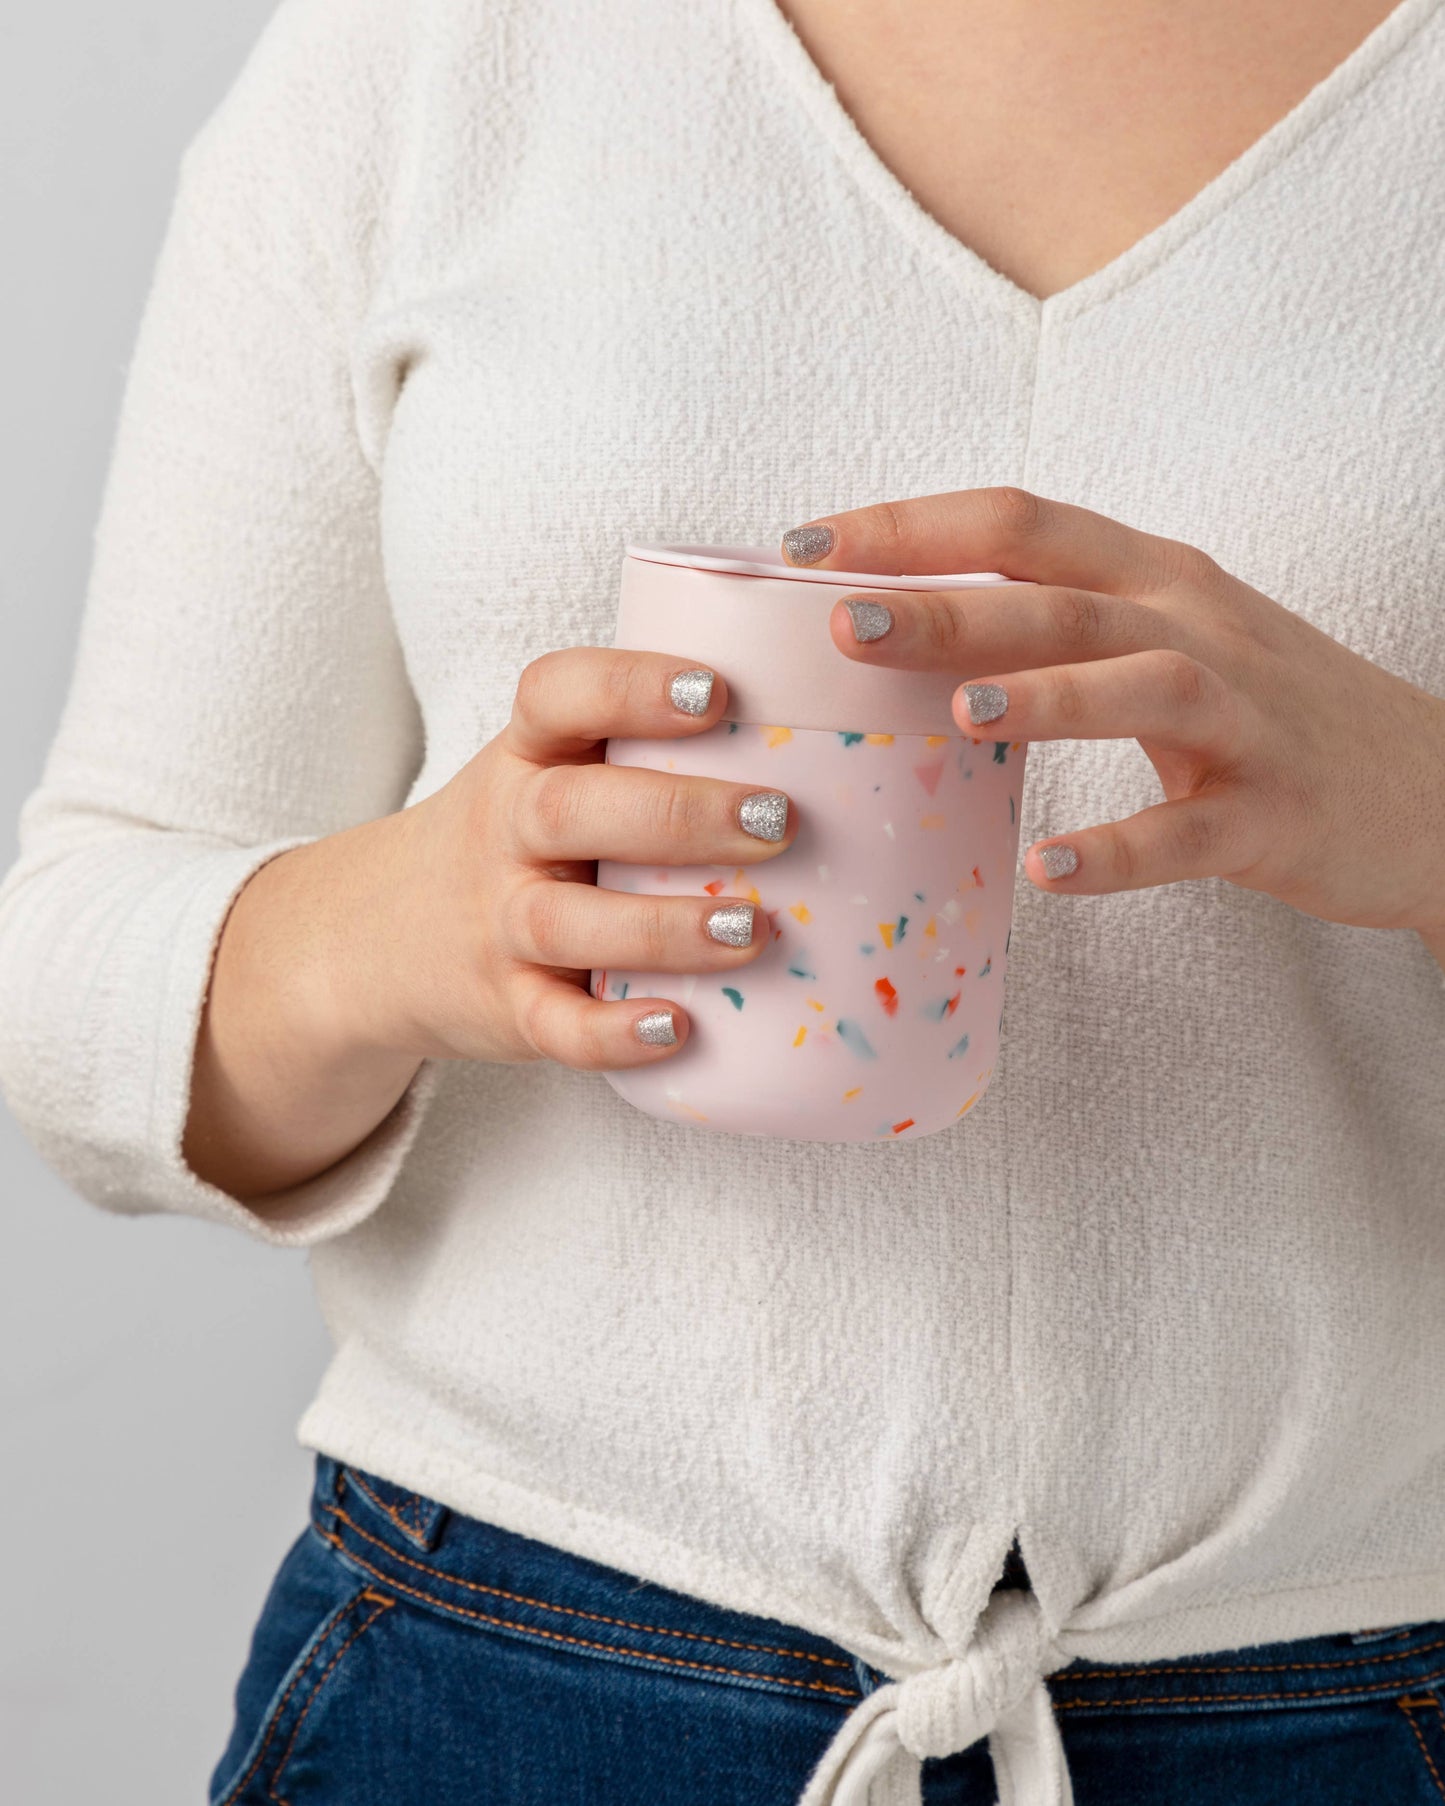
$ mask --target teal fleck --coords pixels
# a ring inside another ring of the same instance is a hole
[[[872,955],[875,951],[875,944],[860,943],[860,952],[866,955]]]
[[[730,999],[736,1009],[741,1010],[745,1001],[740,991],[732,987],[722,987],[723,994]]]
[[[788,969],[790,974],[805,980],[816,982],[816,974],[799,967],[791,966]]]
[[[913,893],[916,900],[921,902],[925,901],[925,894],[920,892]]]
[[[993,756],[994,762],[1002,765],[1006,763],[1006,758],[1009,742],[1007,740],[994,742],[994,752]]]
[[[971,766],[962,773],[965,780],[971,780],[974,772]]]
[[[1011,925],[1006,935],[1005,952],[1007,953],[1011,942]]]
[[[738,731],[738,724],[735,720],[728,723],[728,730],[730,734]]]
[[[895,943],[900,942],[904,937],[908,920],[907,915],[900,915],[898,922],[897,932],[895,938]]]
[[[844,1044],[860,1057],[869,1059],[876,1058],[876,1054],[859,1025],[850,1019],[840,1019],[836,1024],[836,1031]]]
[[[985,965],[980,969],[979,976],[987,976],[991,969],[991,953],[986,960]]]
[[[840,731],[839,736],[846,747],[859,743],[863,740],[864,736],[862,732],[856,732]]]
[[[1009,798],[1010,822],[1012,826],[1015,822],[1015,806],[1013,798],[1011,794]]]
[[[952,1059],[960,1056],[966,1052],[969,1046],[970,1036],[966,1032],[959,1041],[949,1052],[948,1058]]]
[[[926,1001],[921,1005],[920,1014],[929,1019],[937,1021],[943,1020],[948,1010],[948,999],[946,995],[931,1001]]]
[[[624,981],[620,988],[619,995],[619,999],[625,999],[628,991],[628,983]]]

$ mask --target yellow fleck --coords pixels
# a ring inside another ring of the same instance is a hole
[[[849,1101],[861,1094],[863,1088],[861,1085],[847,1090],[843,1094],[843,1101]]]
[[[748,901],[752,902],[755,906],[761,906],[761,900],[760,895],[755,887],[749,886],[747,890],[743,893]]]
[[[979,1095],[981,1095],[981,1091],[976,1091],[959,1109],[955,1115],[961,1116],[976,1102]]]
[[[936,937],[936,918],[931,916],[923,931],[925,936]]]
[[[806,905],[800,902],[789,907],[789,911],[800,923],[805,925],[811,921],[811,913]]]
[[[920,828],[925,829],[942,829],[945,824],[945,817],[941,814],[934,813],[923,815],[920,819]]]
[[[950,736],[938,735],[930,735],[926,737],[926,746],[930,748],[937,745],[945,744]]]
[[[881,923],[877,924],[880,935],[884,941],[886,947],[891,948],[893,944],[893,938],[897,923]]]
[[[806,1035],[806,1025],[800,1025],[792,1044],[795,1048],[802,1045]]]
[[[763,728],[767,738],[767,743],[770,748],[775,748],[792,739],[792,730],[786,726],[771,726]]]
[[[889,745],[893,744],[895,736],[891,734],[864,734],[865,744],[876,745]]]
[[[810,998],[806,1000],[815,1010],[822,1012],[825,1007],[822,1003],[816,1000]]]

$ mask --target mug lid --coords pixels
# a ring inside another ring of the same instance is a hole
[[[891,574],[802,567],[788,564],[778,549],[766,546],[679,545],[655,543],[629,543],[623,548],[626,556],[645,561],[742,575],[812,581],[864,588],[928,589],[974,584],[997,584],[1011,581],[997,572],[969,572],[946,574]]]

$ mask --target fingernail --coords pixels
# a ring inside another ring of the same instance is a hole
[[[1072,874],[1078,868],[1078,858],[1074,849],[1066,844],[1057,844],[1041,849],[1040,856],[1045,874],[1050,880]]]
[[[789,560],[796,564],[811,564],[826,556],[834,546],[836,536],[833,527],[826,525],[814,525],[794,528],[783,535],[782,542],[783,548]]]
[[[855,639],[860,642],[874,641],[884,636],[893,626],[894,618],[892,612],[886,605],[870,600],[859,598],[844,598],[844,604],[849,614]]]
[[[670,1010],[658,1009],[636,1020],[634,1027],[638,1038],[644,1043],[651,1045],[675,1045],[677,1040],[673,1017]]]
[[[1009,702],[1007,692],[1001,685],[985,683],[981,684],[966,684],[962,685],[970,718],[975,725],[992,721],[1007,710]]]
[[[735,903],[715,909],[706,919],[707,932],[713,939],[738,948],[749,946],[753,937],[754,907],[751,903]]]
[[[788,798],[782,793],[770,791],[750,794],[742,799],[738,809],[738,821],[743,830],[754,837],[773,842],[781,840],[786,832],[788,808]]]
[[[669,697],[674,706],[684,713],[694,716],[705,715],[710,703],[715,674],[707,668],[695,668],[677,674],[669,683]]]

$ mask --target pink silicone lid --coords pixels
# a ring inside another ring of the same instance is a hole
[[[897,588],[916,589],[950,587],[966,584],[996,584],[1009,581],[997,572],[971,572],[944,574],[891,574],[802,567],[788,564],[778,549],[766,546],[704,546],[643,543],[625,545],[625,555],[646,561],[735,574],[824,582],[868,588]]]

